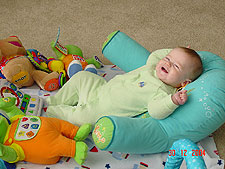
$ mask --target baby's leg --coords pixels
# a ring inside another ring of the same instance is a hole
[[[75,106],[61,105],[57,105],[55,106],[49,106],[47,110],[47,113],[48,117],[52,117],[64,120],[76,125],[80,126],[87,123],[94,125],[96,121],[99,117],[97,116],[98,114],[94,111],[95,110],[91,111],[87,109],[87,105],[81,106]]]
[[[80,104],[76,106],[60,105],[53,106],[49,106],[47,110],[47,114],[49,117],[53,117],[61,119],[69,122],[76,125],[80,126],[87,123],[94,125],[97,120],[102,116],[111,114],[113,112],[107,111],[107,112],[103,109],[101,108],[103,107],[102,104],[100,104],[98,99],[96,99],[91,101],[86,104]]]
[[[78,87],[77,83],[79,83],[80,79],[80,77],[78,73],[72,77],[68,82],[66,82],[62,88],[53,96],[48,97],[46,100],[49,106],[50,105],[57,105],[61,104],[70,105],[76,105],[79,99],[78,91]]]
[[[91,95],[99,85],[95,85],[98,84],[104,84],[105,82],[105,80],[101,77],[92,73],[86,71],[82,71],[80,72],[79,72],[73,76],[71,78],[68,82],[66,82],[64,86],[53,96],[48,97],[46,100],[49,106],[50,105],[65,105],[76,106],[79,101],[83,102],[81,103],[85,103],[88,101],[89,97],[89,95]]]
[[[100,111],[96,108],[100,107],[95,105],[98,103],[98,96],[101,88],[106,82],[103,78],[90,72],[83,71],[74,75],[56,95],[49,98],[48,100],[50,104],[49,105],[47,110],[47,114],[49,117],[53,117],[65,120],[71,122],[72,124],[79,125],[79,126],[83,124],[88,123],[94,124],[95,122],[99,117],[96,117],[99,112]],[[79,102],[76,105],[75,102]],[[77,91],[72,91],[75,90]],[[98,113],[95,112],[97,111]]]

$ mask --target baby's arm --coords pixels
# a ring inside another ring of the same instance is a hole
[[[164,92],[160,92],[162,93],[158,93],[154,98],[149,101],[148,106],[148,110],[149,114],[152,118],[159,119],[163,119],[167,117],[171,114],[173,113],[173,112],[178,106],[179,105],[175,104],[174,103],[171,98],[172,98],[172,95]]]
[[[186,103],[184,102],[186,102],[188,98],[187,94],[187,90],[183,90],[178,92],[177,91],[174,95],[173,94],[171,98],[174,104],[178,105],[182,105]]]
[[[156,119],[163,119],[167,117],[171,114],[172,114],[175,109],[180,105],[184,105],[188,98],[187,94],[187,90],[183,90],[176,93],[172,95],[165,94],[167,93],[162,93],[149,102],[148,107],[148,111],[151,117],[155,118]]]

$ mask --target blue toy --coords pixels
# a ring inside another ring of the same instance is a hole
[[[7,79],[5,77],[1,72],[0,70],[0,79]]]
[[[16,169],[16,164],[14,163],[9,163],[5,161],[4,162],[1,158],[0,161],[0,169]]]
[[[165,167],[164,169],[179,169],[183,161],[183,159],[185,159],[187,168],[190,169],[198,168],[202,169],[206,169],[206,166],[204,161],[203,156],[205,156],[205,150],[201,150],[197,145],[190,140],[186,139],[182,139],[175,142],[169,151],[169,152]]]
[[[222,58],[210,52],[202,51],[198,52],[201,57],[204,69],[202,75],[196,80],[185,87],[186,90],[191,90],[187,103],[177,108],[168,118],[161,120],[157,120],[149,117],[148,112],[142,115],[141,118],[118,117],[114,116],[107,116],[100,118],[96,124],[92,135],[95,143],[99,149],[104,150],[117,152],[141,154],[146,154],[164,152],[168,151],[175,141],[184,138],[197,142],[212,133],[222,125],[225,121],[225,62]],[[103,53],[106,58],[126,72],[133,70],[145,64],[150,52],[125,34],[119,31],[116,31],[109,35],[103,46]]]

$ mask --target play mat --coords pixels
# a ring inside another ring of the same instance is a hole
[[[116,152],[102,151],[97,148],[94,143],[92,139],[91,134],[85,141],[89,148],[88,156],[86,161],[83,166],[79,166],[74,160],[74,159],[62,157],[57,164],[51,165],[43,165],[33,164],[25,162],[19,162],[15,165],[17,169],[63,169],[61,168],[70,169],[149,169],[147,168],[156,169],[163,169],[168,155],[168,153],[162,153],[147,155],[141,155],[125,154]],[[217,149],[212,136],[209,136],[199,142],[198,145],[200,149],[205,150],[206,153],[203,157],[205,162],[208,169],[224,169],[224,160],[220,159]],[[57,91],[50,92],[42,90],[35,85],[27,88],[22,88],[21,91],[36,98],[34,104],[36,104],[37,109],[35,111],[37,114],[41,113],[41,116],[45,116],[46,107],[42,99],[40,99],[50,95],[54,95]],[[114,65],[105,65],[104,67],[98,70],[98,74],[108,80],[115,76],[115,75],[125,73]],[[184,169],[187,167],[184,160],[180,169]],[[29,113],[34,113],[33,110],[28,110]]]

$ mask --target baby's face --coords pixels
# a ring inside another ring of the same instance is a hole
[[[193,61],[183,50],[179,48],[175,48],[165,57],[161,60],[159,62],[156,67],[156,73],[159,79],[165,83],[173,87],[179,87],[186,81],[191,82],[191,80],[189,78],[189,76],[191,68]]]

